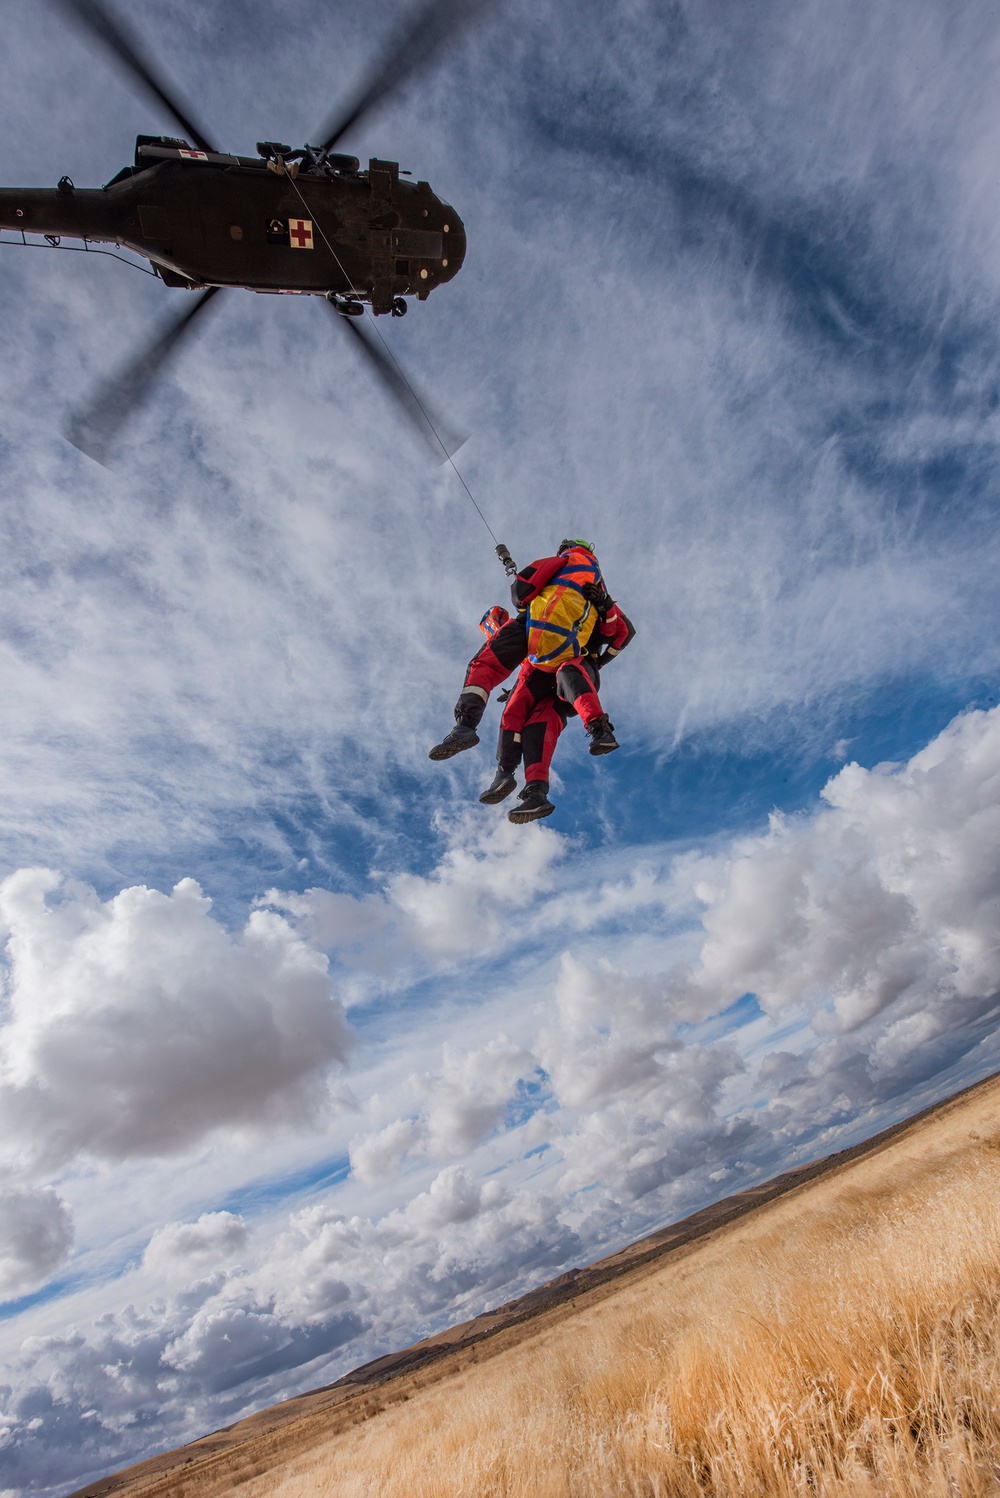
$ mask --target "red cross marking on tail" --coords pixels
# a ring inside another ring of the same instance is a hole
[[[179,149],[178,154],[184,158],[196,160],[208,160],[208,155],[206,152],[192,149]]]
[[[312,220],[289,219],[289,235],[291,247],[310,250],[314,248],[313,239]]]

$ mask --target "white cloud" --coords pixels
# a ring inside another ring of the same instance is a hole
[[[380,121],[475,225],[464,273],[386,335],[444,402],[464,407],[477,434],[460,461],[489,518],[522,557],[548,550],[564,523],[596,534],[612,585],[641,626],[638,641],[607,682],[624,741],[662,745],[675,735],[795,706],[799,718],[891,673],[992,666],[997,540],[971,520],[937,532],[925,465],[992,450],[989,247],[978,244],[997,206],[980,143],[997,129],[986,7],[971,6],[956,27],[939,4],[921,3],[905,38],[845,0],[738,19],[634,8],[620,15],[613,46],[552,8],[510,7],[423,84],[418,123],[402,99]],[[311,302],[233,295],[183,358],[109,478],[54,438],[61,411],[175,303],[173,294],[107,261],[11,251],[4,292],[6,482],[22,499],[5,517],[1,673],[8,713],[0,766],[0,820],[24,857],[105,860],[123,843],[137,862],[185,841],[215,844],[233,820],[288,868],[306,851],[326,873],[330,827],[361,829],[390,852],[417,796],[432,810],[470,779],[471,761],[432,773],[423,758],[447,719],[482,606],[504,587],[488,536],[453,476],[422,470],[395,418]],[[79,39],[26,12],[10,40],[17,88],[0,103],[5,139],[32,139],[24,174],[103,181],[147,112],[98,65],[81,75]],[[298,113],[308,96],[301,55],[263,11],[269,38],[267,75],[225,27],[240,60],[218,100],[234,131],[254,140],[251,99]],[[310,35],[364,44],[354,7],[311,5]],[[173,35],[180,77],[205,65],[183,42],[209,22],[183,3]],[[411,910],[428,941],[458,942],[419,889]],[[324,827],[290,830],[278,811],[311,796]],[[841,39],[860,35],[872,45],[863,68]],[[403,795],[395,775],[401,762],[424,777]],[[152,8],[135,4],[137,28],[156,27]],[[920,499],[906,512],[900,472]],[[960,377],[933,375],[953,354]],[[525,38],[543,36],[523,71]]]
[[[204,1213],[193,1223],[171,1223],[155,1232],[144,1253],[143,1262],[146,1267],[172,1274],[197,1275],[227,1263],[247,1244],[248,1230],[244,1218],[227,1211]]]
[[[366,1106],[366,1125],[351,1144],[352,1177],[292,1212],[259,1219],[215,1210],[161,1226],[120,1291],[138,1306],[35,1341],[12,1365],[16,1461],[33,1450],[34,1378],[56,1404],[38,1429],[81,1433],[86,1409],[99,1409],[98,1449],[107,1450],[139,1409],[156,1406],[160,1445],[193,1432],[191,1410],[202,1426],[310,1384],[524,1289],[709,1199],[852,1137],[932,1096],[942,1076],[971,1077],[1000,1062],[993,1034],[999,970],[994,944],[1000,886],[1000,710],[963,714],[909,763],[866,771],[851,763],[832,778],[812,814],[781,820],[716,852],[688,853],[632,882],[606,869],[614,961],[573,945],[541,987],[523,990],[523,1012],[511,1012],[512,977],[548,951],[551,911],[572,900],[572,890],[536,885],[523,948],[462,1017],[464,1035],[481,1012],[479,1043],[444,1042],[435,1064],[414,1067],[405,1037]],[[127,975],[132,1007],[148,992],[134,944],[159,945],[158,972],[185,967],[195,949],[216,987],[247,941],[219,930],[193,888],[165,897],[130,890],[122,908],[65,885],[48,911],[54,884],[34,871],[0,892],[12,933],[12,1025],[22,1024],[28,993],[42,1037],[83,981],[97,1034]],[[283,955],[270,974],[307,973],[306,994],[329,993],[317,950],[272,911],[257,911],[266,940]],[[692,961],[651,965],[652,954],[677,946],[661,932],[664,913],[701,907],[702,922]],[[424,882],[441,902],[436,919],[450,926],[448,875],[458,864],[447,852]],[[713,1016],[751,989],[762,1011],[741,1029]],[[358,941],[381,945],[386,921],[402,919],[387,892]],[[452,970],[454,949],[446,942],[423,954],[427,972]],[[629,946],[627,890],[653,946]],[[472,860],[485,900],[496,899],[504,884]],[[502,991],[519,1039],[503,1034],[496,994]],[[143,1450],[140,1434],[126,1436],[129,1452]]]
[[[595,868],[588,858],[579,859],[577,842],[549,826],[520,828],[475,809],[435,817],[435,833],[443,846],[429,872],[377,875],[383,888],[365,895],[340,894],[316,886],[299,893],[271,888],[259,903],[282,913],[307,940],[328,949],[343,975],[346,1002],[359,1003],[384,990],[404,988],[424,975],[463,971],[475,973],[502,955],[528,961],[527,954],[565,940],[571,932],[581,936],[609,929],[616,922],[659,921],[674,927],[689,921],[694,907],[689,870],[694,855],[665,871],[658,861],[624,850],[606,855],[595,884]]]
[[[377,1131],[361,1136],[351,1142],[350,1151],[351,1168],[359,1180],[366,1184],[372,1184],[395,1175],[404,1157],[421,1137],[423,1132],[416,1119],[398,1117]]]
[[[310,1122],[325,1104],[327,1071],[346,1057],[351,1041],[340,1004],[332,993],[326,959],[273,912],[255,911],[236,939],[210,914],[210,903],[193,880],[184,880],[168,895],[136,886],[103,903],[94,891],[44,870],[23,870],[0,885],[0,917],[7,929],[8,1016],[0,1034],[0,1116],[3,1120],[2,1150],[11,1158],[58,1165],[84,1152],[109,1161],[181,1150],[219,1128],[263,1129]]]
[[[813,813],[687,857],[578,843],[551,828],[508,829],[502,812],[454,811],[489,775],[489,744],[443,768],[424,759],[448,718],[480,612],[504,590],[489,539],[453,475],[425,470],[393,412],[312,303],[233,295],[182,357],[108,476],[64,446],[58,422],[180,296],[105,259],[11,250],[0,291],[0,437],[6,497],[0,518],[0,817],[9,864],[56,863],[71,876],[56,886],[26,871],[4,889],[11,934],[0,1084],[0,1140],[26,1173],[10,1186],[9,1293],[33,1287],[69,1251],[68,1218],[43,1181],[57,1165],[59,1197],[115,1202],[117,1217],[76,1251],[87,1272],[152,1236],[141,1273],[93,1290],[79,1329],[32,1342],[12,1376],[10,1482],[66,1488],[151,1444],[164,1445],[415,1334],[477,1298],[498,1297],[805,1151],[991,1063],[997,899],[994,716],[962,720],[907,766],[874,772],[847,765]],[[995,672],[1000,539],[995,524],[998,214],[995,8],[914,0],[905,26],[860,0],[753,8],[622,5],[611,41],[595,0],[570,13],[517,1],[372,122],[372,150],[406,141],[410,165],[453,200],[471,227],[463,275],[386,334],[431,393],[475,433],[458,460],[491,523],[521,558],[547,551],[562,529],[596,536],[610,583],[641,631],[605,688],[623,743],[662,751],[700,730],[768,756],[779,738],[863,753],[865,693]],[[150,0],[134,0],[136,29],[161,36],[170,73],[216,102],[227,145],[253,147],[261,105],[301,140],[332,49],[361,74],[371,29],[363,6],[305,0],[296,29],[252,0],[253,26],[234,26],[229,10],[170,0],[166,29]],[[26,7],[12,31],[0,119],[14,181],[100,183],[126,160],[131,134],[162,126],[41,7]],[[289,1225],[209,1211],[273,1125],[328,1119],[327,1076],[347,1042],[320,947],[327,947],[371,1044],[354,1080],[359,1115],[314,1138],[324,1161],[351,1148],[355,1174]],[[567,735],[557,761],[572,785],[628,791],[632,760],[617,755],[591,783],[579,736]],[[192,871],[230,912],[270,885],[314,885],[226,926],[184,881]],[[169,1179],[169,1201],[140,1222],[121,1205],[141,1157],[147,1204]],[[717,1012],[750,989],[765,1012],[731,1037]],[[213,27],[235,61],[209,83]]]
[[[65,1262],[73,1243],[72,1221],[66,1205],[52,1189],[0,1184],[0,1299],[11,1299],[35,1289]]]
[[[514,828],[506,819],[486,818],[480,808],[434,818],[434,829],[445,845],[433,869],[425,875],[402,872],[389,875],[382,891],[358,897],[313,888],[300,895],[271,889],[262,902],[293,916],[312,941],[334,948],[343,962],[392,976],[397,983],[415,959],[437,963],[473,954],[484,956],[508,940],[515,923],[518,929],[559,882],[556,869],[565,859],[570,845],[565,837],[543,828]]]
[[[766,836],[745,841],[717,869],[717,885],[704,884],[706,940],[689,995],[709,1013],[751,989],[774,1015],[790,1007],[808,1008],[818,1029],[853,1030],[887,1010],[935,1012],[946,1027],[948,1008],[963,1000],[988,998],[1000,989],[1000,960],[995,941],[1000,902],[1000,714],[995,710],[962,715],[906,765],[868,769],[848,764],[822,791],[827,807],[811,818],[774,819]]]
[[[419,1113],[393,1121],[350,1142],[351,1167],[358,1179],[370,1184],[393,1177],[407,1155],[436,1159],[467,1155],[500,1125],[521,1081],[532,1076],[537,1064],[532,1054],[500,1034],[480,1049],[464,1051],[447,1042],[443,1045],[440,1069],[432,1073],[408,1077],[408,1090]],[[370,1112],[382,1111],[384,1101],[376,1096],[369,1101]]]
[[[440,1072],[426,1083],[427,1148],[432,1157],[443,1154],[466,1155],[501,1121],[505,1108],[519,1080],[531,1073],[535,1061],[531,1054],[502,1035],[478,1051],[464,1052],[445,1044]]]

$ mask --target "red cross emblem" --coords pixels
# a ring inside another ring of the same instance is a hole
[[[314,249],[312,221],[290,218],[288,231],[291,247],[310,250]]]
[[[206,152],[190,149],[179,149],[178,154],[182,157],[195,160],[207,160],[208,156]]]

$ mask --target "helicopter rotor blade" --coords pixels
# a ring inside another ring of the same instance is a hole
[[[72,445],[106,467],[106,458],[121,429],[144,400],[179,344],[187,335],[194,321],[220,288],[209,287],[177,318],[106,384],[89,407],[72,418],[66,434]]]
[[[389,353],[377,338],[367,334],[359,325],[360,319],[338,313],[333,304],[327,302],[338,322],[342,323],[353,337],[356,345],[378,378],[404,412],[438,461],[445,462],[457,452],[467,439],[450,431],[439,418],[422,393],[417,393],[408,377],[403,373],[394,356]]]
[[[345,109],[329,119],[324,127],[322,150],[329,151],[351,127],[378,102],[428,63],[490,4],[490,0],[425,0],[424,4],[412,14],[388,45],[378,66]]]
[[[211,152],[215,149],[201,130],[191,119],[148,61],[144,58],[138,45],[99,0],[54,0],[55,4],[68,16],[86,27],[168,111],[181,127],[185,134],[198,149]]]

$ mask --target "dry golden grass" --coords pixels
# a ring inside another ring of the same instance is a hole
[[[244,1498],[500,1498],[705,1498],[748,1498],[752,1495],[1000,1495],[1000,1148],[969,1130],[979,1119],[964,1117],[788,1199],[666,1263],[640,1281],[413,1395],[286,1463],[238,1484]],[[996,1129],[995,1094],[990,1094],[989,1128]]]

